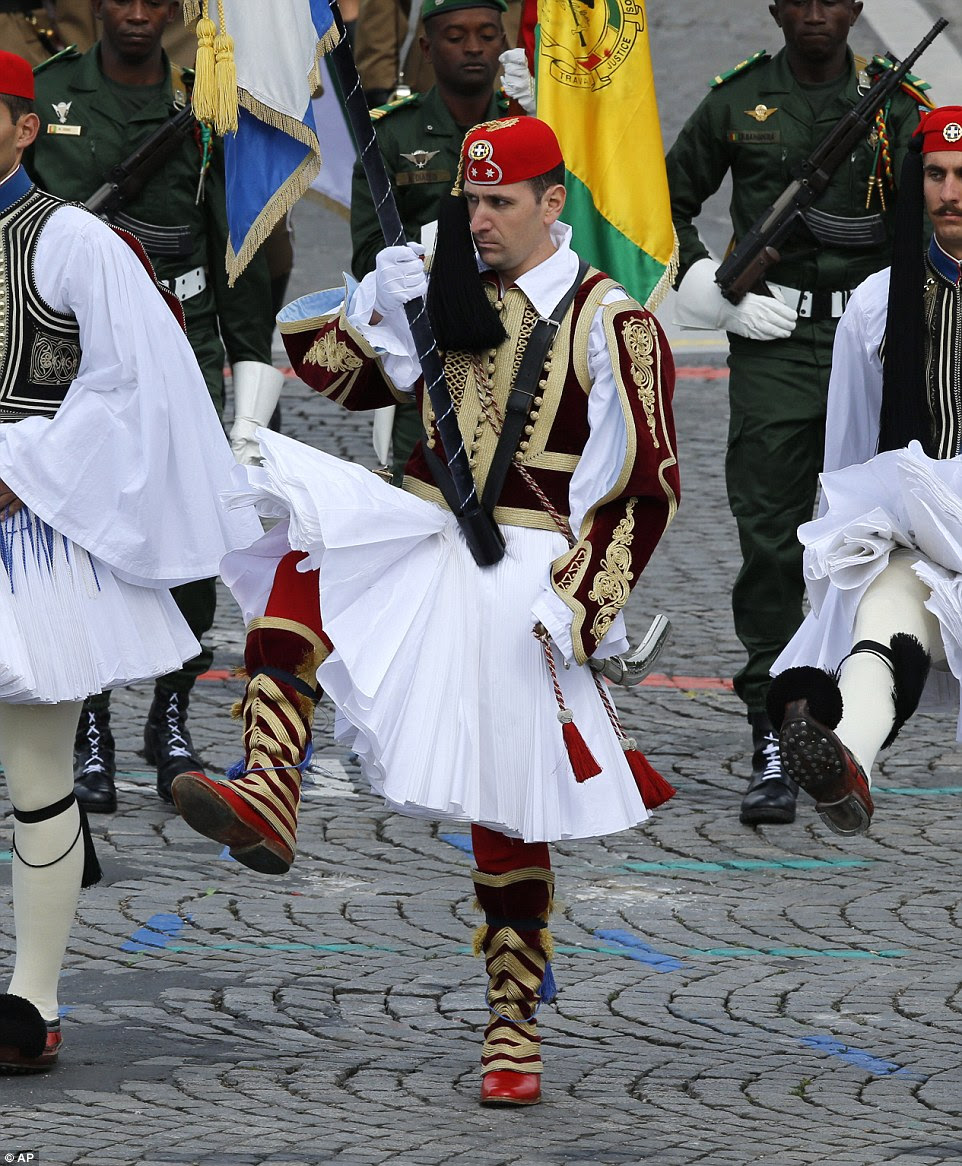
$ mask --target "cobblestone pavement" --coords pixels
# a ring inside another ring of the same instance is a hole
[[[680,514],[632,598],[628,622],[637,633],[656,610],[669,614],[676,630],[653,683],[621,700],[625,721],[680,792],[646,827],[610,838],[555,847],[560,906],[553,921],[561,996],[543,1012],[545,1104],[519,1112],[482,1110],[477,1103],[480,1032],[485,1018],[482,965],[468,953],[474,924],[466,828],[434,826],[390,814],[364,790],[349,757],[330,741],[330,711],[318,710],[315,779],[305,790],[298,861],[285,878],[260,876],[231,861],[160,803],[137,749],[149,688],[116,693],[113,710],[123,772],[118,813],[92,820],[106,878],[83,895],[62,984],[66,1049],[54,1074],[0,1082],[0,1154],[4,1160],[88,1164],[423,1166],[558,1166],[578,1163],[731,1166],[930,1164],[962,1161],[962,1068],[960,1064],[959,839],[962,775],[951,716],[918,715],[878,771],[876,821],[867,837],[845,841],[826,832],[807,802],[793,826],[751,830],[736,820],[747,764],[748,724],[726,681],[741,661],[726,601],[737,553],[721,477],[727,409],[724,358],[715,344],[679,340],[676,406],[684,495]],[[243,631],[226,596],[215,627],[215,672],[196,687],[190,716],[195,741],[213,773],[238,756],[239,735],[227,712],[241,687],[229,674],[240,658]],[[341,414],[292,382],[283,407],[285,432],[371,465],[367,420]],[[344,260],[344,224],[309,203],[297,209],[302,256],[293,291],[329,283]],[[8,850],[0,855],[2,950],[12,951]]]

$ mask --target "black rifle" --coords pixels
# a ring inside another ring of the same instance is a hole
[[[152,175],[158,171],[179,149],[183,140],[193,131],[195,120],[192,109],[188,104],[146,138],[132,153],[109,172],[103,185],[86,200],[84,206],[102,217],[110,217],[127,202],[138,194]]]
[[[779,261],[780,255],[777,249],[801,220],[814,231],[818,223],[809,222],[813,212],[806,212],[827,187],[835,171],[871,129],[876,113],[899,87],[912,66],[923,52],[949,23],[941,17],[915,49],[897,66],[883,73],[859,102],[842,117],[809,157],[798,168],[797,175],[781,195],[754,223],[719,267],[715,279],[726,299],[736,304],[751,290],[768,291],[764,283],[768,269]],[[895,66],[895,58],[888,54],[888,58]]]

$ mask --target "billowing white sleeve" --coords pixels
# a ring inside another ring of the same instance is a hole
[[[823,471],[828,472],[864,462],[875,455],[877,449],[882,388],[882,366],[879,356],[879,348],[884,334],[888,295],[888,271],[883,271],[869,278],[857,289],[841,318],[836,332],[828,393]]]
[[[588,340],[588,367],[592,386],[588,398],[589,438],[571,480],[569,488],[570,526],[573,531],[578,531],[587,512],[602,498],[608,495],[621,475],[627,449],[627,434],[623,412],[618,398],[611,358],[605,334],[602,312],[599,307],[592,322]],[[550,581],[550,562],[545,564],[545,576],[542,591],[532,607],[533,619],[543,624],[566,661],[572,661],[574,654],[571,636],[571,610],[556,594]],[[602,658],[625,651],[628,646],[623,615],[619,613],[595,655]],[[623,289],[615,288],[604,298],[603,305],[626,299]]]
[[[44,521],[108,564],[119,576],[137,584],[164,587],[216,574],[223,553],[258,538],[261,526],[250,508],[228,512],[220,494],[246,483],[246,475],[233,458],[187,338],[129,245],[93,215],[72,206],[54,211],[43,228],[36,248],[35,279],[40,296],[59,312],[77,317],[82,355],[78,373],[54,418],[30,418],[0,427],[0,477]]]

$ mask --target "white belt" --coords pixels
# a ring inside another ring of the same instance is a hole
[[[161,280],[161,284],[170,291],[182,302],[194,297],[204,290],[207,286],[206,271],[203,266],[199,266],[170,280]]]
[[[849,290],[821,291],[813,292],[776,284],[771,281],[767,281],[770,288],[787,304],[795,309],[800,317],[807,318],[812,316],[816,297],[824,302],[818,314],[820,318],[829,318],[836,319],[841,317],[852,294]]]

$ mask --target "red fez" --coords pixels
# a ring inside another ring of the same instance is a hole
[[[923,116],[913,136],[922,136],[922,154],[946,151],[962,151],[962,106],[943,106],[930,111]]]
[[[8,51],[0,51],[0,93],[10,96],[33,100],[35,96],[34,79],[32,67],[23,57]]]
[[[553,130],[543,121],[535,117],[525,116],[491,121],[477,126],[466,135],[461,149],[465,181],[479,185],[509,185],[542,175],[563,162],[560,146]]]

